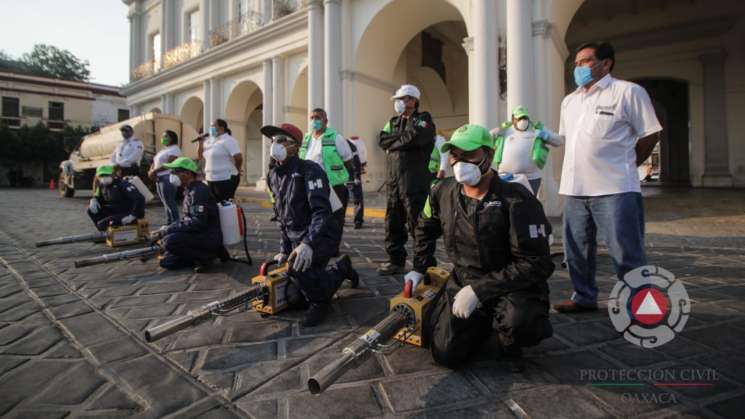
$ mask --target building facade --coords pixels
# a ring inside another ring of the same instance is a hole
[[[93,126],[100,127],[129,118],[129,108],[124,97],[120,93],[120,87],[99,84],[64,80],[6,72],[0,72],[0,94],[2,101],[0,112],[0,121],[12,128],[25,125],[32,126],[42,121],[51,130],[62,129],[65,125],[78,126],[89,128]]]
[[[745,111],[745,83],[740,75],[745,66],[745,3],[735,0],[690,0],[685,2],[605,0],[123,0],[129,5],[131,81],[123,91],[134,114],[155,110],[175,114],[199,130],[216,118],[225,118],[244,149],[246,181],[261,188],[268,157],[268,144],[257,131],[262,124],[291,122],[306,130],[308,110],[320,106],[329,112],[330,125],[348,136],[357,135],[368,142],[369,166],[365,189],[376,190],[384,181],[384,154],[375,145],[375,136],[394,111],[389,96],[402,83],[416,84],[422,92],[422,108],[432,114],[439,129],[447,132],[467,122],[496,127],[516,104],[528,106],[533,118],[558,131],[561,98],[572,90],[573,49],[584,42],[603,39],[613,43],[618,53],[614,77],[635,81],[648,89],[665,130],[660,148],[660,180],[664,183],[690,186],[745,187],[745,134],[737,128],[736,118]],[[562,148],[553,151],[545,172],[541,198],[550,214],[560,214],[560,198],[557,192],[563,154]]]

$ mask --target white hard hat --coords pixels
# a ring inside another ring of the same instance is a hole
[[[419,89],[415,86],[410,84],[404,84],[399,88],[391,98],[393,100],[403,97],[408,96],[415,97],[418,101],[420,98],[420,93]]]

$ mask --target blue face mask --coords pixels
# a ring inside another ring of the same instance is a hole
[[[316,131],[320,130],[322,127],[322,121],[319,119],[314,119],[312,120],[311,121],[311,125],[313,130]]]
[[[593,80],[592,73],[592,68],[585,66],[577,66],[574,70],[574,80],[578,87],[583,87],[589,83]]]
[[[210,136],[215,138],[218,136],[218,132],[216,127],[211,127],[210,126],[209,131]]]

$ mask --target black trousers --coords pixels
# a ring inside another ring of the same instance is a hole
[[[340,228],[340,244],[341,242],[341,237],[343,234],[343,229],[345,221],[346,212],[349,200],[349,194],[345,184],[340,184],[342,185],[333,186],[333,189],[336,194],[341,202],[342,207],[332,214],[336,220]]]
[[[405,265],[407,254],[405,247],[409,234],[413,237],[415,228],[420,214],[423,209],[428,195],[427,193],[409,194],[404,194],[397,188],[393,188],[388,192],[385,220],[385,246],[389,257],[389,261],[397,265]]]
[[[161,241],[163,247],[165,251],[160,261],[160,266],[166,269],[176,269],[192,267],[198,264],[202,264],[210,262],[217,258],[222,247],[222,241],[218,232],[197,233],[177,232],[165,236]]]
[[[339,269],[337,264],[328,265],[333,249],[329,246],[319,246],[319,249],[314,249],[314,253],[312,263],[310,268],[303,272],[296,272],[290,269],[290,274],[297,283],[308,302],[318,304],[325,304],[330,302],[333,296],[345,279]],[[293,248],[297,246],[300,243],[293,243]]]
[[[94,214],[89,210],[87,211],[89,216],[98,230],[101,231],[106,231],[110,225],[117,226],[121,226],[122,224],[121,219],[130,214],[127,212],[120,213],[118,212],[114,212],[102,207],[98,212]]]
[[[491,308],[477,308],[468,319],[459,319],[452,314],[452,307],[454,292],[444,290],[434,305],[429,325],[425,325],[425,331],[431,340],[431,351],[434,361],[451,369],[464,363],[492,333],[494,323],[501,345],[506,348],[525,347],[537,345],[540,341],[551,336],[553,331],[549,318],[549,302],[547,297],[544,299],[516,292],[502,298]]]
[[[364,203],[362,187],[362,183],[356,183],[353,181],[346,184],[349,195],[349,200],[354,206],[354,211],[353,218],[355,226],[362,225],[364,221]]]
[[[212,193],[218,202],[226,201],[232,199],[234,199],[235,193],[240,182],[240,175],[234,175],[229,179],[221,181],[208,181],[208,185]]]

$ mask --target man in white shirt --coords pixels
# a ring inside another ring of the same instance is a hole
[[[499,129],[491,130],[496,140],[496,148],[494,162],[500,175],[511,173],[515,175],[523,174],[527,178],[533,193],[537,196],[541,183],[543,165],[548,154],[546,144],[557,147],[563,144],[562,137],[544,128],[542,124],[531,120],[527,107],[518,106],[513,109],[511,121],[504,122]],[[535,149],[540,146],[540,150]]]
[[[605,239],[619,279],[629,271],[647,263],[644,246],[644,213],[637,167],[648,158],[659,138],[661,129],[647,92],[637,84],[615,79],[611,75],[615,62],[614,49],[609,43],[588,43],[576,49],[574,78],[578,88],[562,101],[559,135],[566,136],[566,149],[559,193],[565,196],[563,237],[567,264],[575,292],[570,300],[553,306],[557,311],[567,313],[597,310],[597,288],[595,280],[597,243],[596,236],[599,232]]]
[[[120,129],[123,139],[116,147],[112,154],[111,161],[113,165],[121,169],[121,176],[137,176],[139,173],[139,165],[142,159],[144,152],[144,147],[142,142],[133,136],[133,128],[129,125],[123,125]]]
[[[343,207],[334,212],[334,217],[338,222],[343,231],[344,221],[349,197],[346,183],[354,172],[352,165],[353,153],[349,145],[344,137],[328,126],[328,121],[326,111],[320,108],[315,108],[310,114],[311,130],[305,134],[299,153],[301,159],[314,161],[322,167],[326,173],[331,187],[341,202]]]

